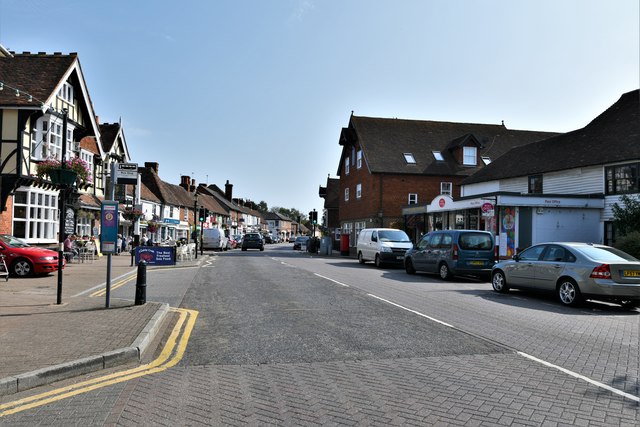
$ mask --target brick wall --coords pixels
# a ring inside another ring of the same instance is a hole
[[[9,196],[7,200],[6,207],[5,211],[0,212],[0,234],[12,234],[13,230],[12,229],[12,224],[13,202],[13,197]]]

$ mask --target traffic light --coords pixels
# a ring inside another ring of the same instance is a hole
[[[199,207],[199,221],[203,223],[206,217],[207,211],[205,208],[201,207],[200,209]]]
[[[309,215],[311,223],[315,225],[316,223],[317,225],[317,211],[314,209],[313,211],[309,212]]]

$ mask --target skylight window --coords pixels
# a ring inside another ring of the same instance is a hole
[[[405,160],[407,163],[408,164],[416,164],[416,161],[412,153],[403,153]]]
[[[439,151],[432,151],[433,155],[436,161],[444,161],[444,159],[441,152]]]
[[[484,164],[487,165],[491,163],[491,158],[487,156],[482,156],[481,158]]]

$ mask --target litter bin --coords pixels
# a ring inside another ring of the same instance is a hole
[[[349,235],[347,234],[342,234],[340,238],[340,252],[342,256],[348,256],[349,254]]]

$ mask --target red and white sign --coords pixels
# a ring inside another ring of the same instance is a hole
[[[446,203],[445,199],[443,198],[441,198],[438,203],[440,208],[444,208],[444,207]]]

